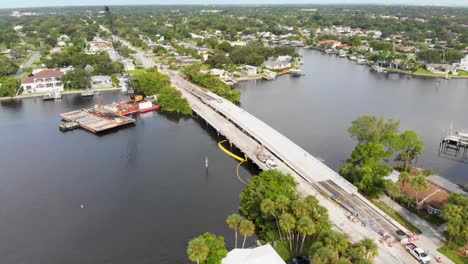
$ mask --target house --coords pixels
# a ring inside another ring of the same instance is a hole
[[[247,42],[243,41],[232,41],[230,42],[229,42],[231,46],[246,46],[247,44]]]
[[[225,74],[225,70],[219,69],[213,68],[215,69],[211,69],[210,72],[211,74],[215,76],[220,77]]]
[[[240,72],[242,75],[246,76],[250,76],[257,75],[258,73],[258,67],[253,66],[249,65],[245,65],[237,68]]]
[[[222,259],[221,263],[224,264],[261,264],[259,263],[266,264],[285,264],[285,263],[275,250],[270,244],[268,244],[254,248],[242,249],[238,248],[234,249],[228,253],[226,257]]]
[[[448,64],[427,64],[426,66],[428,71],[435,73],[443,74],[451,72],[454,74],[458,73],[457,72],[456,68],[452,65]]]
[[[416,47],[414,46],[400,46],[402,45],[396,47],[396,49],[397,51],[406,53],[407,52],[412,52],[416,50]]]
[[[112,87],[113,85],[112,80],[110,76],[91,76],[91,84],[92,88],[99,88]]]
[[[263,66],[268,69],[272,70],[281,71],[286,69],[291,68],[292,65],[291,62],[287,62],[278,60],[274,60],[271,58],[268,59],[268,60],[263,63]]]
[[[57,70],[49,69],[45,69],[47,70],[42,70],[27,78],[22,82],[21,87],[24,93],[48,92],[51,92],[56,90],[63,91],[64,87],[60,79],[65,74],[62,72]]]
[[[323,40],[316,43],[320,46],[324,46],[331,45],[331,48],[335,49],[337,47],[343,44],[342,43],[342,42],[335,40]]]
[[[292,56],[288,55],[283,55],[285,56],[278,56],[277,60],[280,61],[287,62],[291,62],[292,60]]]
[[[460,65],[459,68],[460,70],[467,71],[468,73],[468,55],[466,55],[465,58],[461,59]]]
[[[122,63],[124,67],[125,71],[131,71],[135,70],[135,66],[132,60],[130,59],[126,59],[122,60]]]

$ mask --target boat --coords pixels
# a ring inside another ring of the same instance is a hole
[[[357,59],[357,57],[355,56],[349,56],[349,60],[356,61]]]
[[[84,97],[91,97],[95,95],[98,95],[99,93],[99,91],[95,90],[88,90],[90,89],[86,90],[86,91],[81,93],[81,96]]]
[[[363,58],[358,58],[357,61],[358,64],[362,65],[367,63],[367,60]]]
[[[63,98],[62,97],[62,95],[60,91],[56,90],[57,91],[51,92],[46,94],[42,97],[43,101],[59,99]]]
[[[324,53],[329,54],[333,54],[336,52],[332,49],[328,49],[324,51],[326,52]]]
[[[372,68],[373,70],[379,73],[386,73],[387,71],[388,70],[383,67],[377,65],[373,65]]]
[[[303,76],[303,74],[301,70],[297,69],[293,70],[291,70],[291,73],[290,71],[292,77],[298,77]]]
[[[64,132],[76,129],[77,127],[78,129],[80,125],[76,122],[65,122],[67,123],[62,123],[64,124],[59,125],[59,129],[60,131]]]

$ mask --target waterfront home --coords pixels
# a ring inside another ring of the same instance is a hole
[[[292,65],[291,62],[287,62],[278,60],[277,59],[275,60],[271,58],[268,59],[268,60],[263,63],[263,66],[268,69],[272,70],[281,71],[286,69],[291,68]]]
[[[278,56],[277,59],[279,61],[287,62],[291,62],[292,60],[292,56],[288,55],[283,55],[285,56]]]
[[[92,88],[100,88],[111,87],[113,86],[111,77],[109,76],[91,76],[91,84]]]
[[[439,74],[445,74],[450,72],[454,74],[458,73],[457,72],[456,68],[452,65],[448,64],[427,64],[426,66],[428,71]]]
[[[461,60],[460,64],[459,69],[464,71],[468,71],[468,55],[466,55],[465,58],[461,59]]]
[[[213,68],[213,69],[210,70],[210,73],[215,76],[220,77],[224,75],[225,74],[225,70]]]
[[[412,52],[416,50],[416,47],[414,46],[403,46],[399,45],[401,46],[396,46],[396,50],[400,52],[406,53],[407,52]]]
[[[284,260],[280,257],[273,247],[269,244],[264,245],[254,248],[236,248],[230,251],[225,258],[222,259],[221,264],[255,264],[259,263],[278,264],[285,264]]]
[[[35,93],[39,92],[42,93],[46,93],[56,91],[63,91],[64,87],[60,79],[65,74],[62,72],[57,70],[49,69],[45,69],[47,70],[42,70],[27,78],[22,82],[21,87],[23,89],[23,93]]]
[[[176,56],[176,61],[178,61],[174,64],[179,67],[183,67],[190,66],[196,63],[200,63],[201,61],[200,59],[196,59],[190,56]]]
[[[326,46],[330,45],[330,47],[334,49],[343,44],[342,43],[342,42],[335,40],[321,40],[323,41],[318,41],[318,46]]]
[[[241,75],[246,76],[253,76],[258,74],[258,67],[249,65],[245,65],[237,68],[241,74]]]

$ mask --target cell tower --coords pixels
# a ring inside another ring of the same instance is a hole
[[[114,35],[113,23],[112,16],[109,6],[105,6],[105,11],[108,21],[109,25],[109,29],[112,35],[113,33]]]

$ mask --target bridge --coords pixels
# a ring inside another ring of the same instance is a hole
[[[409,234],[408,230],[388,216],[359,193],[357,188],[319,160],[302,148],[262,121],[229,101],[215,94],[189,82],[175,72],[167,71],[173,83],[183,94],[188,101],[195,113],[213,127],[217,132],[225,137],[240,150],[244,153],[245,157],[257,165],[263,170],[270,169],[257,157],[260,153],[265,156],[270,156],[278,166],[278,170],[291,175],[296,178],[300,177],[313,186],[320,193],[325,193],[334,200],[345,210],[357,216],[360,221],[381,236],[385,233],[395,237],[397,229]]]

